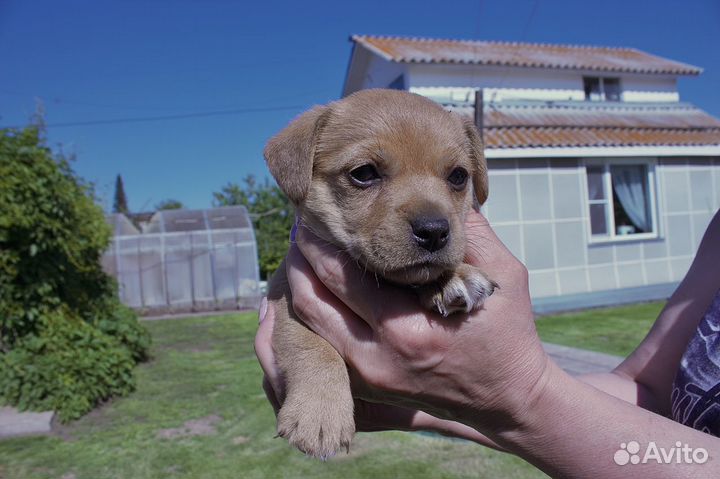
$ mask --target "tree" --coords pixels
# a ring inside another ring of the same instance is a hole
[[[127,198],[124,189],[123,181],[121,176],[119,173],[116,178],[116,179],[113,208],[113,213],[119,213],[128,214],[129,210],[127,202]]]
[[[185,209],[183,203],[178,200],[172,199],[167,199],[162,201],[155,205],[155,210],[166,210]]]
[[[245,205],[253,221],[258,250],[261,279],[267,279],[280,265],[287,252],[289,245],[289,234],[294,222],[294,209],[291,203],[277,185],[271,183],[266,179],[264,183],[259,184],[253,175],[249,175],[243,181],[242,187],[236,183],[229,183],[218,192],[213,193],[213,206]]]
[[[112,397],[130,392],[134,386],[132,370],[136,362],[146,357],[150,336],[139,323],[134,312],[118,302],[116,282],[102,270],[101,257],[110,242],[111,230],[95,197],[92,186],[76,175],[66,158],[53,152],[46,146],[41,127],[35,125],[22,129],[0,130],[0,405],[9,404],[23,409],[56,410],[63,421],[79,417],[95,405]]]

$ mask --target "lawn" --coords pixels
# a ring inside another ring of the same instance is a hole
[[[647,333],[663,307],[665,302],[652,302],[612,308],[595,309],[558,315],[542,317],[535,322],[540,336],[543,341],[623,356],[627,355],[635,349]]]
[[[342,454],[324,463],[310,459],[290,448],[283,439],[275,439],[274,417],[261,389],[261,372],[254,356],[252,342],[257,322],[256,314],[231,314],[221,316],[145,322],[154,337],[153,360],[137,368],[138,388],[131,396],[115,400],[77,421],[62,427],[52,436],[0,441],[0,479],[48,478],[63,479],[248,478],[466,478],[495,477],[518,478],[546,477],[519,459],[466,442],[418,434],[394,432],[357,435],[349,455]]]

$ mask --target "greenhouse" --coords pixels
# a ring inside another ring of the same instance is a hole
[[[103,259],[104,269],[118,280],[121,301],[131,307],[152,312],[203,311],[219,309],[257,308],[260,298],[257,250],[252,223],[244,206],[233,206],[203,210],[168,210],[155,212],[142,232],[123,214],[109,215],[108,220],[114,231],[112,242]]]

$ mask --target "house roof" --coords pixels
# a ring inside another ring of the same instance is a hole
[[[524,148],[589,147],[644,146],[697,146],[720,145],[720,121],[694,106],[684,103],[664,104],[619,104],[584,102],[522,102],[506,101],[485,104],[483,119],[483,133],[486,147],[493,149]],[[474,117],[474,107],[466,105],[446,105],[447,108],[461,114]]]
[[[616,48],[610,47],[487,41],[434,39],[385,36],[352,35],[351,40],[390,61],[405,63],[434,63],[524,67],[582,70],[606,72],[653,74],[688,75],[699,75],[703,69],[694,66],[660,57],[631,48]]]

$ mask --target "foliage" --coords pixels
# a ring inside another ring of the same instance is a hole
[[[28,335],[20,339],[12,350],[0,357],[0,396],[23,411],[28,408],[57,411],[61,422],[78,418],[101,402],[115,395],[124,395],[135,389],[132,371],[135,364],[131,352],[111,336],[90,325],[71,313],[62,309],[43,315],[42,325],[36,334]]]
[[[276,184],[271,184],[267,179],[260,185],[251,174],[243,180],[243,187],[235,183],[230,183],[223,187],[221,191],[213,193],[213,206],[245,205],[252,218],[258,247],[259,264],[262,279],[267,279],[280,265],[287,252],[289,245],[289,234],[294,222],[294,210],[292,204]]]
[[[101,332],[112,337],[128,350],[135,362],[140,362],[149,359],[148,353],[151,343],[151,338],[148,330],[139,323],[136,313],[130,308],[120,303],[116,296],[107,299],[111,303],[105,307],[109,314],[97,316],[91,323]]]
[[[129,209],[127,201],[127,197],[124,190],[124,186],[123,181],[121,175],[118,174],[116,179],[113,208],[113,213],[120,213],[127,214],[129,213]]]
[[[100,259],[110,240],[110,231],[101,209],[96,203],[92,187],[74,173],[68,160],[61,155],[54,155],[46,146],[39,127],[31,126],[21,130],[0,130],[0,358],[7,367],[0,369],[0,401],[33,409],[43,408],[50,404],[58,409],[62,418],[75,417],[111,395],[128,391],[132,382],[126,366],[145,357],[150,339],[133,313],[118,304],[116,283],[102,270]],[[102,369],[91,375],[84,366],[69,364],[86,354]],[[41,378],[59,389],[50,395]],[[62,372],[62,381],[51,379],[58,371]],[[103,365],[105,355],[112,365]]]
[[[172,199],[167,199],[158,203],[155,207],[156,210],[164,210],[185,209],[183,203],[178,200]]]

